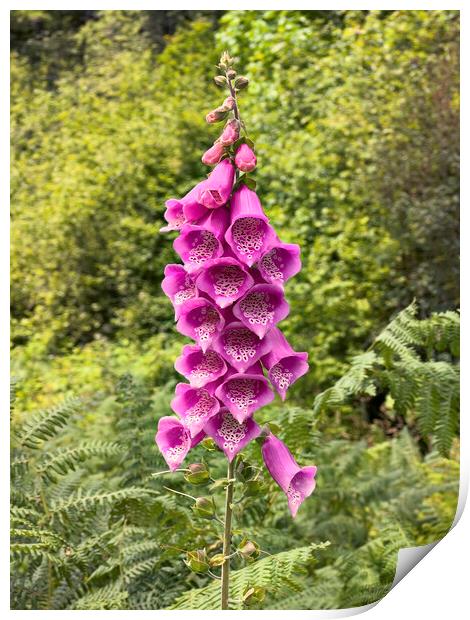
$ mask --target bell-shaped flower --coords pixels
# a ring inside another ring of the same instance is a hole
[[[276,235],[263,211],[257,194],[243,183],[233,194],[230,204],[231,208],[231,224],[226,233],[225,238],[235,256],[242,262],[251,267],[259,259],[276,240]]]
[[[166,232],[176,230],[180,230],[187,221],[183,211],[183,205],[180,200],[174,199],[170,199],[165,202],[166,208],[164,215],[164,217],[168,224],[160,228],[160,232]]]
[[[250,172],[256,167],[257,161],[256,157],[253,151],[247,144],[243,143],[238,148],[235,154],[235,164],[237,168],[243,172]]]
[[[233,303],[245,294],[253,286],[253,278],[236,259],[229,257],[225,257],[209,261],[205,264],[204,268],[197,278],[196,283],[198,289],[208,295],[221,308],[225,308]]]
[[[216,141],[203,155],[201,159],[203,164],[211,166],[217,164],[220,160],[224,153],[224,144],[218,141]]]
[[[183,304],[189,300],[198,297],[198,292],[194,280],[191,275],[187,273],[183,266],[178,264],[170,264],[165,267],[164,273],[165,275],[161,285],[162,289],[172,302],[175,310],[175,319],[178,320]]]
[[[264,365],[268,370],[268,376],[272,384],[281,397],[284,402],[287,390],[295,381],[308,372],[309,366],[308,361],[308,354],[305,352],[295,352],[281,331],[275,327],[267,335],[264,340],[268,341],[268,353],[262,357],[262,361]]]
[[[207,421],[219,411],[220,407],[219,401],[204,388],[194,388],[189,385],[180,382],[176,387],[175,396],[171,403],[172,408],[178,415],[184,424],[188,429],[192,438],[200,433]]]
[[[232,119],[227,122],[221,135],[218,140],[224,146],[228,146],[232,144],[237,141],[239,137],[240,127],[240,122],[236,119]]]
[[[317,469],[315,466],[299,467],[286,445],[271,433],[266,438],[262,447],[262,453],[265,464],[272,477],[284,492],[286,494],[290,511],[293,517],[295,517],[300,506],[305,499],[313,493],[316,484],[315,477]]]
[[[177,359],[175,363],[175,369],[180,373],[187,378],[190,383],[191,387],[199,388],[221,377],[226,373],[227,369],[225,361],[217,352],[210,350],[204,352],[198,345],[184,345],[182,353]]]
[[[180,234],[173,243],[173,248],[183,261],[187,272],[192,273],[199,271],[206,262],[223,255],[223,246],[214,233],[202,226],[186,224],[183,227]]]
[[[239,373],[243,373],[269,351],[269,341],[265,338],[260,340],[255,333],[240,322],[232,322],[224,327],[213,343],[213,348]]]
[[[195,299],[190,300],[184,304],[177,324],[177,328],[180,333],[189,337],[196,341],[204,353],[212,342],[214,338],[223,328],[225,321],[222,315],[215,305],[205,298],[200,297]]]
[[[208,208],[217,208],[226,204],[230,196],[232,190],[235,172],[234,166],[229,159],[224,159],[213,170],[206,181],[203,181],[198,196],[198,202]]]
[[[296,244],[291,244],[277,243],[262,256],[258,262],[258,270],[265,281],[271,284],[277,284],[283,286],[287,280],[298,273],[301,269],[300,252],[300,247]]]
[[[243,324],[255,333],[260,339],[264,337],[269,330],[288,315],[289,311],[289,306],[284,297],[283,290],[278,286],[267,284],[257,284],[250,289],[233,307],[233,313]]]
[[[158,423],[158,429],[155,438],[155,440],[170,470],[174,471],[180,466],[188,452],[193,447],[203,439],[205,435],[203,430],[192,438],[189,431],[180,420],[171,416],[161,417]]]
[[[166,203],[166,210],[164,216],[169,225],[160,229],[160,233],[172,230],[180,230],[185,223],[194,223],[205,214],[207,210],[203,205],[198,202],[198,198],[199,194],[203,189],[205,181],[203,181],[194,187],[184,196],[180,199],[169,199]]]
[[[240,422],[224,407],[217,414],[210,418],[203,428],[206,434],[212,438],[220,449],[224,452],[230,462],[249,442],[259,436],[261,429],[251,417]]]
[[[239,373],[235,373],[230,375],[215,391],[216,396],[229,410],[239,423],[250,417],[256,410],[268,404],[273,400],[274,396],[268,382],[263,374],[247,373],[243,374]]]

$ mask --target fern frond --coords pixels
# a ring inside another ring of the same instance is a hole
[[[82,443],[72,448],[63,448],[52,452],[48,452],[46,458],[41,461],[37,469],[38,473],[47,480],[55,482],[58,475],[63,476],[70,472],[75,470],[78,464],[92,457],[108,457],[118,455],[122,453],[122,449],[116,442],[91,441]]]
[[[81,401],[76,398],[69,398],[55,407],[35,414],[28,420],[23,423],[17,432],[17,438],[19,445],[33,449],[36,449],[44,441],[57,435],[60,431],[67,423],[71,417],[79,411],[81,406]]]

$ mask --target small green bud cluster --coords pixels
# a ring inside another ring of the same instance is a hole
[[[234,66],[238,59],[230,56],[226,50],[221,56],[219,63],[217,67],[222,73],[214,77],[214,81],[216,85],[222,88],[226,87],[228,85],[230,90],[233,90],[235,93],[246,88],[250,81],[244,76],[239,76],[234,68]]]

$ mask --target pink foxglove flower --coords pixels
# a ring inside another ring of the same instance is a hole
[[[255,420],[256,412],[273,401],[276,392],[283,401],[289,387],[308,371],[307,353],[294,351],[277,325],[288,316],[289,306],[284,296],[284,284],[301,270],[300,249],[296,244],[282,243],[270,223],[249,178],[239,175],[238,171],[251,172],[256,166],[256,155],[246,142],[235,148],[242,127],[233,88],[223,104],[205,117],[209,123],[221,121],[230,116],[219,139],[202,156],[203,164],[216,165],[208,177],[197,184],[181,200],[171,199],[166,202],[164,231],[175,230],[179,233],[172,246],[184,265],[166,265],[162,289],[173,303],[178,331],[197,343],[185,345],[174,367],[189,382],[177,384],[171,407],[178,417],[163,417],[159,423],[156,441],[171,470],[177,469],[192,446],[208,434],[231,461],[249,442],[262,434]],[[294,518],[300,505],[314,491],[316,467],[299,467],[283,442],[268,431],[262,447],[263,458],[271,475],[287,496],[290,510]]]
[[[221,331],[225,324],[225,320],[220,310],[217,306],[207,299],[200,297],[188,301],[184,304],[181,310],[181,314],[177,324],[177,329],[180,333],[189,337],[196,341],[203,352],[206,352],[207,348],[212,345],[213,341]]]
[[[211,350],[204,352],[198,345],[184,345],[181,356],[175,361],[175,369],[189,380],[191,387],[202,387],[209,383],[214,381],[223,376],[227,372],[227,367],[223,358],[217,353]]]
[[[278,242],[265,253],[263,254],[258,262],[258,269],[262,277],[266,282],[283,286],[287,280],[297,274],[301,270],[300,251],[299,245],[293,244],[286,244]]]
[[[250,172],[254,170],[257,164],[257,160],[255,155],[253,151],[247,144],[243,143],[238,148],[235,154],[235,159],[234,159],[236,167],[243,172]]]
[[[276,234],[270,225],[267,217],[264,213],[257,195],[254,191],[249,189],[246,185],[242,184],[233,194],[230,204],[231,223],[226,233],[225,238],[232,251],[239,261],[244,263],[251,267],[271,246],[276,240]]]
[[[206,207],[211,209],[220,207],[226,204],[230,196],[232,190],[235,173],[234,167],[229,159],[224,159],[217,165],[208,177],[207,181],[203,182],[203,186],[199,191],[198,202]]]
[[[264,338],[268,331],[287,316],[289,312],[289,306],[284,297],[283,290],[279,287],[268,284],[258,284],[250,288],[250,290],[233,306],[233,313],[246,327],[254,332],[260,339]]]
[[[309,366],[307,362],[308,356],[307,352],[295,352],[292,348],[283,334],[278,328],[273,328],[265,339],[269,342],[269,351],[262,359],[264,366],[269,370],[268,375],[271,382],[283,401],[285,400],[287,390],[295,381],[308,372]]]
[[[217,445],[225,454],[230,462],[251,440],[259,436],[261,429],[252,418],[248,418],[240,423],[226,408],[222,408],[219,413],[212,417],[204,427],[208,436],[212,437]]]
[[[202,161],[204,164],[212,166],[218,163],[222,157],[224,153],[224,146],[225,145],[218,141],[204,153],[202,157]]]
[[[234,373],[218,387],[215,393],[216,397],[226,406],[237,421],[241,423],[252,415],[258,409],[270,403],[274,399],[274,395],[266,379],[263,374]]]
[[[171,407],[179,417],[190,433],[191,438],[197,436],[203,429],[211,417],[217,414],[220,408],[219,401],[204,388],[194,388],[187,384],[179,383],[176,387],[175,392],[176,396],[171,403]]]
[[[223,247],[221,243],[214,233],[203,226],[185,224],[181,230],[181,234],[175,240],[173,244],[173,248],[183,261],[185,268],[188,273],[199,272],[204,263],[223,255]]]
[[[189,431],[181,421],[174,417],[170,416],[165,416],[159,420],[157,433],[155,437],[155,440],[170,469],[173,471],[180,466],[189,450],[203,439],[205,433],[201,432],[192,438]]]
[[[239,373],[243,373],[269,351],[270,345],[269,339],[265,338],[260,340],[256,334],[240,322],[232,322],[225,326],[213,343],[213,347],[226,361],[231,366]]]
[[[262,453],[265,464],[271,475],[276,482],[287,496],[289,508],[293,517],[295,517],[302,502],[314,491],[316,483],[315,476],[317,469],[314,465],[300,468],[285,444],[271,433],[267,437],[264,442],[262,448]]]
[[[189,299],[193,299],[199,296],[194,280],[191,275],[187,273],[183,266],[176,264],[170,264],[165,267],[164,273],[165,277],[162,282],[161,286],[164,292],[172,301],[175,311],[175,321],[179,318],[183,304]]]
[[[227,257],[212,260],[207,263],[197,279],[197,288],[213,299],[220,308],[224,308],[232,304],[250,290],[254,282],[252,277],[243,266],[234,258]]]

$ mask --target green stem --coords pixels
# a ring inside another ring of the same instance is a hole
[[[221,585],[221,610],[228,610],[229,588],[230,560],[231,550],[232,518],[234,482],[235,459],[228,466],[227,478],[228,482],[226,490],[226,495],[223,544],[223,553],[225,560],[222,566]]]

